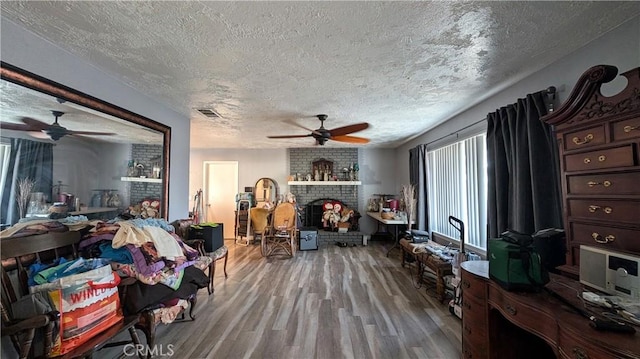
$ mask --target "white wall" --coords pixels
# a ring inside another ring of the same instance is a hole
[[[359,222],[361,232],[371,234],[377,231],[377,221],[366,215],[367,204],[370,198],[376,197],[375,194],[395,194],[399,196],[401,187],[403,183],[399,180],[398,171],[398,162],[403,161],[408,162],[408,154],[406,154],[406,158],[398,160],[394,149],[361,149],[359,152],[359,178],[362,182],[360,198],[362,202],[358,204],[359,210],[362,216]]]
[[[289,174],[289,164],[288,151],[285,149],[192,149],[189,164],[190,168],[189,187],[189,193],[190,197],[189,204],[191,208],[193,205],[193,197],[198,190],[203,188],[203,161],[238,161],[238,187],[241,192],[246,187],[253,187],[258,180],[263,177],[272,178],[278,183],[281,195],[288,192],[287,178]]]
[[[170,167],[169,200],[169,219],[184,218],[188,215],[189,142],[190,126],[188,115],[179,113],[147,97],[109,74],[102,71],[62,49],[7,20],[3,17],[0,22],[0,57],[2,61],[95,97],[156,121],[172,128]]]
[[[408,150],[418,145],[429,143],[485,118],[487,114],[505,105],[515,103],[517,98],[521,98],[528,94],[554,86],[558,89],[559,104],[565,101],[570,93],[579,77],[590,67],[601,64],[614,65],[622,72],[640,66],[640,17],[636,17],[562,59],[486,100],[470,108],[441,125],[398,148],[396,152],[398,167],[398,178],[401,183],[408,183],[409,175]],[[623,80],[617,80],[618,88]]]

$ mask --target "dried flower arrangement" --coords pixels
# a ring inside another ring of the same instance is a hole
[[[32,179],[28,177],[17,180],[17,189],[16,200],[18,207],[20,218],[25,218],[27,208],[31,194],[36,182]]]
[[[415,215],[417,204],[416,194],[416,190],[415,185],[411,184],[412,185],[403,185],[402,188],[401,193],[405,206],[405,211],[407,215],[407,226],[408,230],[411,230],[413,220]]]

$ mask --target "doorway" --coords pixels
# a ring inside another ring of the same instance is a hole
[[[204,161],[203,169],[204,177],[203,181],[204,187],[203,191],[205,216],[206,222],[220,223],[224,223],[224,238],[235,238],[235,197],[238,192],[238,161]]]

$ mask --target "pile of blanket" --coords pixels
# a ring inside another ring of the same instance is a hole
[[[198,289],[207,287],[209,279],[203,272],[211,262],[211,257],[199,256],[198,251],[185,244],[174,232],[174,228],[163,219],[135,219],[110,223],[98,222],[93,230],[82,238],[79,247],[84,257],[103,258],[110,260],[112,268],[122,277],[132,277],[138,279],[135,284],[128,287],[124,305],[127,314],[137,313],[142,310],[169,307],[174,306],[179,299],[187,299],[196,294]]]

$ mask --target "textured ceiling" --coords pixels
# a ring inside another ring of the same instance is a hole
[[[237,148],[307,147],[313,144],[313,139],[281,140],[266,139],[267,135],[308,133],[295,124],[314,129],[320,125],[313,115],[324,113],[330,117],[324,126],[332,128],[366,120],[372,127],[354,135],[371,138],[370,147],[394,147],[447,119],[485,97],[548,65],[625,21],[640,14],[640,2],[215,2],[199,1],[177,2],[13,2],[2,1],[0,6],[3,16],[86,60],[144,93],[189,116],[192,122],[191,146]],[[209,119],[196,112],[196,108],[212,108],[223,118]],[[335,142],[329,142],[327,146],[341,146]]]
[[[98,140],[106,142],[119,143],[154,144],[163,145],[163,134],[112,116],[86,108],[70,102],[60,101],[55,97],[26,88],[7,81],[0,81],[0,111],[2,122],[19,124],[24,125],[23,118],[31,118],[47,124],[53,123],[55,118],[51,111],[58,111],[64,114],[58,118],[59,124],[69,130],[80,131],[104,132],[118,134],[114,136],[82,136],[83,140],[91,141]],[[32,137],[50,140],[44,133],[2,130],[3,134],[6,132],[12,136],[25,138]],[[66,137],[64,137],[58,141],[66,141]]]

